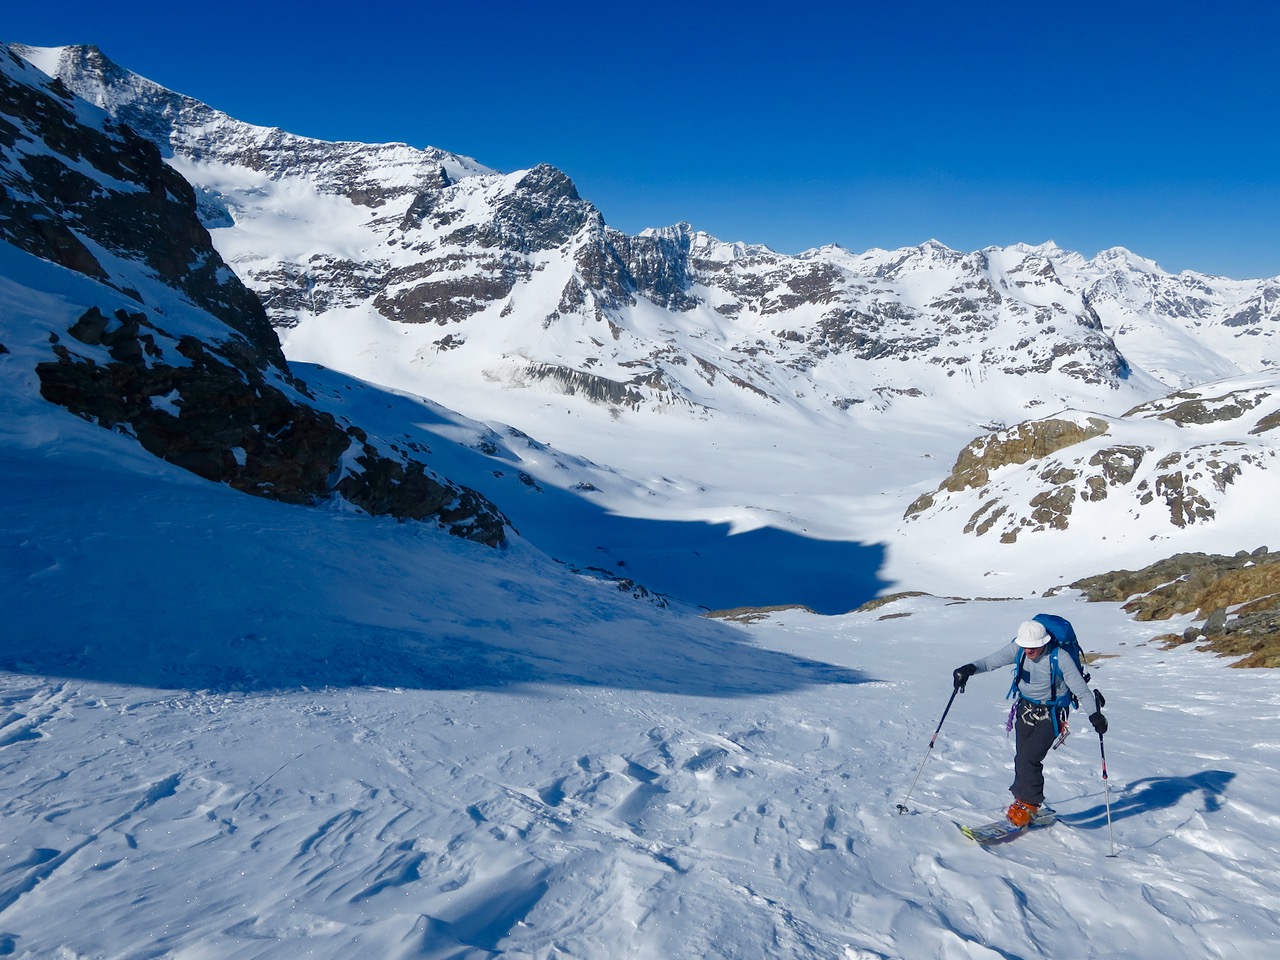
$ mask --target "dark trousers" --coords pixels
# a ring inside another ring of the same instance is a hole
[[[1015,725],[1015,742],[1014,779],[1010,789],[1015,799],[1038,806],[1044,803],[1044,761],[1055,739],[1054,724],[1051,708],[1020,700],[1017,705],[1017,717]]]

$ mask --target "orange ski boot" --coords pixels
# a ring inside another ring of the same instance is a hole
[[[1039,806],[1027,803],[1021,800],[1016,800],[1009,808],[1006,815],[1008,820],[1015,826],[1021,828],[1027,826],[1038,812]]]

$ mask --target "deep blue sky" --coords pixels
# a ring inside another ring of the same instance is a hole
[[[786,253],[833,242],[855,251],[938,240],[957,249],[1052,239],[1089,256],[1108,246],[1123,245],[1173,271],[1189,269],[1243,278],[1280,275],[1280,5],[1266,2],[1064,3],[885,3],[565,2],[332,2],[108,3],[75,1],[20,4],[0,18],[1,39],[40,45],[94,43],[119,64],[243,119],[315,137],[439,146],[508,172],[546,161],[566,171],[611,224],[628,232],[684,220],[725,240],[758,241]]]

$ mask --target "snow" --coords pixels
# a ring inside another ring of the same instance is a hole
[[[917,596],[869,612],[822,616],[788,608],[746,625],[706,619],[681,602],[664,609],[568,571],[525,539],[495,551],[416,525],[254,500],[151,459],[131,441],[45,405],[24,372],[88,283],[10,252],[3,286],[4,420],[0,424],[0,543],[8,620],[0,664],[0,950],[16,958],[577,957],[897,958],[1263,956],[1273,947],[1280,907],[1277,747],[1267,734],[1280,702],[1280,674],[1240,671],[1186,646],[1165,652],[1149,638],[1186,624],[1135,624],[1117,605],[1085,604],[1076,596],[979,602]],[[1099,660],[1094,681],[1108,694],[1107,784],[1087,726],[1051,757],[1049,796],[1062,821],[992,852],[963,839],[954,822],[987,819],[1006,803],[1012,749],[1004,734],[1004,679],[977,677],[949,711],[934,750],[927,746],[950,695],[950,669],[1001,644],[1021,620],[1040,610],[1068,615]],[[474,424],[443,409],[303,365],[323,404],[347,394],[349,413],[383,408],[390,423],[412,408],[436,455],[462,466]],[[533,444],[528,451],[622,489],[632,481]],[[728,467],[715,479],[724,502],[755,500],[748,475]],[[727,434],[722,452],[742,455],[743,435]],[[887,458],[878,483],[892,486],[896,461]],[[667,434],[677,447],[697,434]]]
[[[983,408],[880,395],[875,411],[828,412],[746,396],[712,411],[615,410],[514,386],[503,327],[477,348],[493,378],[477,383],[475,360],[435,362],[428,401],[414,360],[438,333],[396,330],[357,310],[293,332],[292,361],[323,409],[363,425],[374,442],[422,450],[431,467],[492,497],[523,533],[500,550],[449,537],[430,525],[371,518],[335,503],[308,509],[251,498],[150,457],[128,435],[104,430],[41,400],[34,368],[85,307],[138,309],[130,297],[0,244],[0,568],[6,616],[0,647],[0,955],[26,960],[292,960],[297,957],[576,960],[695,957],[868,960],[1269,956],[1280,924],[1280,758],[1270,733],[1280,702],[1280,673],[1236,670],[1189,645],[1166,650],[1151,639],[1190,622],[1136,623],[1118,606],[1045,590],[1077,576],[1186,548],[1254,548],[1270,472],[1242,473],[1213,528],[1174,532],[1150,518],[1099,514],[1006,551],[942,521],[903,529],[903,507],[936,483],[991,409],[1021,410],[1010,382],[992,380]],[[1050,759],[1048,795],[1061,821],[992,851],[966,841],[954,824],[989,819],[1007,803],[1011,766],[1003,677],[978,677],[952,702],[950,670],[1001,645],[1024,619],[1040,611],[1069,616],[1089,651],[1110,719],[1105,783],[1097,739],[1084,722]],[[273,251],[292,232],[299,259],[321,248],[358,253],[368,223],[285,182],[234,182],[226,169],[225,196],[262,187],[280,206],[239,222],[239,241]],[[168,330],[210,337],[227,330],[126,261],[93,248],[113,277],[134,281]],[[714,317],[640,311],[634,321],[653,335],[717,333]],[[875,269],[919,257],[960,257],[933,243],[913,252],[817,253]],[[1147,416],[1116,428],[1161,451],[1176,428]],[[584,570],[593,565],[670,595],[663,606]],[[735,620],[703,617],[701,608],[776,603],[783,608]],[[932,591],[855,611],[877,593]],[[326,229],[301,242],[287,215]],[[458,191],[463,206],[494,185],[478,181]],[[1061,270],[1091,268],[1044,245]],[[1014,467],[1000,481],[1025,497],[1026,481]],[[758,248],[724,245],[721,258],[756,256]]]
[[[410,525],[255,501],[224,489],[140,473],[127,455],[63,457],[53,465],[5,446],[5,545],[11,602],[0,740],[1,937],[14,957],[622,957],[1194,957],[1265,955],[1276,929],[1280,877],[1267,866],[1280,850],[1275,744],[1263,733],[1280,703],[1280,676],[1264,671],[1235,672],[1193,650],[1160,651],[1118,608],[1072,599],[975,604],[920,597],[868,613],[828,618],[786,610],[745,628],[660,610],[563,574],[523,545],[502,554]],[[1003,733],[1003,678],[977,677],[951,710],[933,752],[926,746],[949,695],[950,668],[1001,643],[1018,621],[1041,609],[1070,616],[1101,660],[1094,681],[1108,693],[1111,828],[1093,735],[1077,731],[1051,760],[1050,797],[1063,822],[992,853],[965,841],[951,821],[988,817],[1004,800],[1011,748]],[[895,812],[922,760],[923,772],[904,817]]]

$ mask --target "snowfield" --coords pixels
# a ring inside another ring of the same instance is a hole
[[[159,465],[131,443],[49,408],[42,445],[9,433],[3,446],[3,542],[9,612],[0,685],[0,953],[21,958],[657,958],[1139,958],[1268,956],[1280,925],[1277,745],[1268,733],[1280,704],[1280,675],[1241,671],[1187,647],[1166,652],[1145,642],[1166,625],[1134,624],[1117,608],[1071,597],[981,603],[920,597],[838,617],[783,610],[745,626],[635,600],[606,584],[573,576],[522,542],[498,552],[412,525],[254,500]],[[1050,761],[1049,797],[1062,822],[989,851],[963,838],[954,822],[987,819],[1006,803],[1013,745],[1004,736],[1006,678],[978,676],[954,703],[933,751],[927,746],[950,694],[950,669],[1003,643],[1021,620],[1041,610],[1069,616],[1097,661],[1094,682],[1107,693],[1110,826],[1097,740],[1084,722]]]
[[[0,561],[6,604],[0,680],[0,956],[89,960],[299,958],[838,958],[1136,958],[1268,956],[1280,925],[1280,776],[1271,728],[1280,704],[1280,675],[1240,671],[1186,646],[1166,653],[1147,639],[1186,624],[1136,624],[1116,606],[1087,604],[1070,595],[983,602],[916,596],[867,613],[775,612],[748,624],[708,619],[679,599],[664,607],[572,571],[532,544],[579,541],[609,512],[568,497],[575,480],[677,527],[683,506],[714,495],[727,504],[756,502],[759,471],[723,469],[712,484],[658,475],[647,486],[626,474],[413,399],[309,367],[319,401],[385,432],[397,424],[448,473],[479,480],[537,536],[495,551],[419,525],[253,499],[155,460],[126,435],[105,431],[40,400],[33,368],[52,330],[101,289],[10,251],[24,282],[0,281],[4,418],[0,422]],[[1098,661],[1094,681],[1107,693],[1109,781],[1103,784],[1098,742],[1086,726],[1052,756],[1049,795],[1062,821],[991,851],[967,841],[954,824],[988,819],[1007,804],[1012,748],[1004,733],[1006,680],[978,676],[951,709],[934,750],[927,747],[950,695],[950,670],[1006,641],[1020,621],[1040,610],[1069,616]],[[740,534],[718,534],[725,553],[744,542],[742,564],[689,564],[680,584],[696,595],[769,581],[770,557],[743,521]],[[885,548],[850,551],[823,594],[844,586],[851,606],[911,580],[883,581]],[[900,459],[878,461],[891,505],[862,517],[891,531],[917,435],[894,444]],[[1017,570],[1024,582],[1061,583],[1048,550]],[[805,435],[789,450],[735,448],[744,459],[799,456]],[[568,478],[560,488],[520,480],[523,470]],[[478,459],[477,437],[494,444],[494,459]],[[676,433],[673,453],[701,449]],[[838,467],[838,448],[812,462]]]

